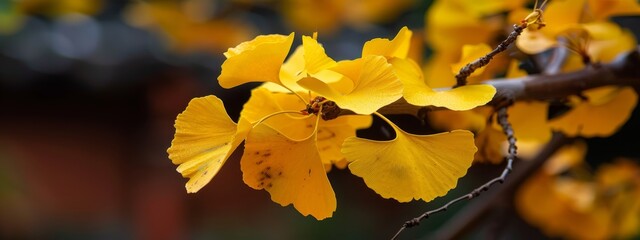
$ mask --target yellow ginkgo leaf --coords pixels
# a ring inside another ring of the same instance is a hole
[[[249,133],[245,145],[245,150],[241,160],[241,167],[244,182],[249,186],[257,190],[264,189],[269,192],[273,201],[284,206],[291,204],[303,215],[311,215],[319,220],[331,217],[337,206],[335,195],[328,179],[316,146],[315,134],[303,140],[293,140],[264,124],[259,124]]]
[[[548,120],[548,112],[549,104],[545,102],[539,102],[533,101],[531,102],[517,102],[508,109],[509,119],[514,130],[515,137],[519,140],[529,141],[546,142],[551,138],[551,129],[547,122]],[[493,128],[500,129],[502,128],[496,122]]]
[[[356,130],[367,128],[372,124],[372,116],[368,115],[348,115],[346,116],[341,116],[335,119],[327,121],[320,120],[317,132],[317,144],[322,160],[325,165],[334,164],[341,169],[345,169],[347,162],[341,151],[342,145],[346,138],[356,136]]]
[[[425,36],[432,47],[440,52],[453,52],[457,53],[464,44],[476,44],[491,41],[496,31],[502,28],[503,24],[498,21],[494,21],[484,13],[473,12],[475,7],[468,7],[469,4],[456,1],[436,1],[428,10],[427,14],[425,14],[426,27]],[[446,69],[448,72],[448,65]]]
[[[476,13],[480,16],[488,16],[510,11],[517,8],[522,6],[526,1],[522,0],[506,1],[482,0],[456,0],[451,2],[456,2],[467,8],[471,10],[471,12]]]
[[[290,49],[294,36],[293,32],[289,36],[279,35],[261,35],[250,41],[244,42],[224,53],[227,59],[222,65],[222,71],[218,79],[220,85],[225,88],[231,88],[249,82],[273,82],[282,85],[279,76],[281,67]]]
[[[348,3],[348,2],[341,0],[329,0],[325,1],[309,0],[288,0],[279,2],[278,7],[279,13],[287,19],[286,23],[294,29],[307,32],[311,31],[332,32],[340,28],[344,22],[343,17],[344,13],[343,11]]]
[[[528,54],[536,54],[546,50],[556,45],[557,44],[556,40],[557,36],[567,30],[575,27],[581,22],[583,15],[583,11],[585,8],[585,0],[565,0],[563,1],[549,1],[543,15],[546,26],[540,30],[535,30],[525,29],[521,35],[516,41],[516,45],[519,49]]]
[[[561,116],[553,119],[549,123],[552,129],[560,131],[570,136],[599,137],[606,137],[611,135],[617,131],[627,120],[630,116],[632,111],[636,105],[638,97],[635,91],[630,87],[623,87],[610,92],[605,96],[601,96],[601,98],[606,98],[611,100],[604,102],[592,97],[586,102],[582,102],[575,105],[573,109]],[[599,91],[598,88],[590,91]],[[592,102],[598,102],[598,105],[593,104]],[[589,94],[589,90],[585,94]]]
[[[389,58],[399,58],[403,59],[407,57],[410,48],[412,32],[405,25],[398,33],[393,40],[382,38],[378,38],[368,41],[364,44],[362,52],[362,56],[375,55],[383,56]]]
[[[611,213],[605,209],[599,208],[588,211],[580,211],[574,206],[574,202],[566,198],[566,193],[560,193],[556,187],[557,180],[554,176],[550,176],[542,173],[538,173],[529,178],[520,188],[516,196],[516,204],[518,212],[526,221],[541,228],[544,233],[550,236],[563,236],[572,239],[608,239],[607,235],[609,230]],[[545,209],[545,211],[540,211],[540,209]],[[594,194],[592,190],[590,194]]]
[[[611,16],[630,15],[636,15],[640,14],[640,3],[636,0],[610,0],[606,1],[598,0],[588,0],[589,8],[588,8],[595,19],[605,21]]]
[[[320,119],[318,124],[317,133],[317,146],[323,163],[330,167],[331,163],[343,163],[344,157],[340,151],[341,146],[345,138],[355,136],[356,130],[366,128],[370,126],[372,121],[372,117],[363,115],[346,115],[327,121]],[[263,88],[256,88],[251,93],[251,97],[245,105],[240,115],[253,123],[272,113],[282,111],[298,111],[304,109],[305,105],[294,94],[275,93]],[[299,139],[304,138],[312,134],[315,129],[315,125],[316,119],[309,116],[303,116],[291,114],[281,114],[272,117],[263,122],[287,137],[295,139]]]
[[[401,202],[407,202],[417,198],[426,201],[430,201],[436,197],[445,195],[449,190],[455,187],[459,178],[465,175],[472,162],[477,149],[474,144],[473,134],[465,130],[457,130],[450,132],[431,135],[415,135],[407,133],[400,129],[391,122],[386,120],[395,129],[396,138],[389,141],[376,141],[354,137],[348,138],[344,142],[342,152],[351,163],[349,168],[353,174],[363,178],[367,186],[385,198],[393,198]]]
[[[244,139],[250,128],[249,122],[241,119],[238,126],[229,118],[220,99],[212,95],[206,97],[196,98],[191,101],[185,111],[178,116],[175,123],[176,131],[171,147],[167,151],[173,164],[179,165],[177,171],[190,180],[186,184],[187,193],[196,193],[214,177],[228,158]]]
[[[411,59],[396,59],[390,60],[398,76],[404,85],[404,90],[403,94],[408,103],[419,106],[432,106],[445,107],[449,109],[458,111],[467,110],[485,104],[491,100],[495,94],[496,90],[492,85],[468,85],[456,88],[439,91],[435,91],[425,84],[422,72],[419,66]]]
[[[466,65],[484,56],[492,50],[490,46],[484,43],[479,43],[481,44],[471,45],[468,44],[463,46],[462,51],[462,56],[458,62],[451,65],[451,69],[452,73],[456,74]],[[481,75],[484,71],[485,67],[482,67],[475,70],[470,76],[476,76]]]
[[[353,89],[347,92],[343,92],[317,78],[310,77],[304,78],[298,82],[298,84],[330,100],[335,102],[343,109],[348,109],[359,114],[371,114],[380,108],[397,100],[402,96],[403,87],[392,67],[384,57],[371,55],[352,61],[341,61],[333,70],[343,75],[352,81],[354,85]]]
[[[424,82],[431,88],[441,88],[450,87],[456,84],[456,80],[454,75],[449,68],[451,63],[455,62],[456,56],[450,53],[435,53],[426,63],[423,69],[424,78]]]
[[[561,1],[549,1],[543,15],[544,21],[548,24],[540,30],[548,36],[552,38],[561,32],[578,24],[583,20],[583,16],[586,0],[565,0]]]
[[[554,39],[546,36],[543,32],[539,31],[533,31],[526,29],[522,32],[521,36],[516,39],[516,45],[519,49],[528,54],[537,54],[546,50],[556,45],[558,43]]]
[[[593,61],[604,62],[609,62],[615,59],[620,54],[635,49],[637,46],[636,40],[633,34],[629,30],[623,29],[618,24],[607,22],[595,23],[583,24],[584,29],[587,30],[592,37],[587,46],[587,52]]]
[[[505,155],[502,149],[502,143],[506,141],[506,135],[501,131],[490,126],[487,126],[475,136],[475,145],[479,148],[478,152],[476,152],[474,160],[478,162],[485,163],[500,164],[503,160]]]
[[[562,173],[568,170],[579,166],[584,163],[584,158],[586,151],[586,143],[578,141],[572,144],[564,146],[557,151],[546,163],[543,169],[528,179],[519,190],[516,195],[516,202],[517,210],[526,221],[541,228],[548,236],[562,236],[574,239],[608,239],[607,235],[610,234],[611,219],[611,211],[598,204],[599,200],[595,202],[597,191],[593,183],[566,177],[557,177]],[[547,209],[540,212],[539,209]]]
[[[548,159],[543,168],[546,174],[554,175],[561,174],[571,168],[574,168],[584,163],[584,159],[586,155],[587,149],[587,144],[583,141],[578,140],[570,144],[564,146],[551,157]]]
[[[286,111],[300,111],[306,108],[306,103],[301,101],[296,95],[288,93],[283,93],[271,92],[264,88],[260,87],[252,90],[250,99],[245,103],[241,112],[241,117],[246,119],[251,122],[256,122],[267,116],[277,112]],[[278,114],[268,118],[263,123],[275,129],[289,138],[298,139],[304,138],[312,134],[315,126],[315,119],[310,116],[306,116],[301,113],[297,114],[291,113]]]
[[[309,74],[314,74],[322,70],[330,68],[336,65],[335,61],[326,55],[324,48],[318,43],[316,39],[308,36],[303,36],[302,39],[304,51],[305,69]]]
[[[307,90],[299,86],[296,82],[303,76],[305,67],[304,50],[302,46],[298,46],[289,57],[282,65],[279,75],[281,84],[276,83],[272,82],[264,82],[261,86],[268,89],[273,92],[289,93],[294,92],[306,92]]]
[[[308,90],[298,85],[297,81],[309,75],[319,79],[342,91],[352,89],[353,83],[336,72],[326,70],[335,66],[336,62],[326,55],[323,47],[314,39],[307,36],[303,36],[303,45],[298,47],[286,61],[282,66],[280,73],[280,84],[269,82],[265,82],[262,86],[273,92],[289,93],[294,92],[308,92]]]
[[[341,92],[345,92],[351,90],[353,87],[353,82],[340,74],[329,70],[337,65],[335,61],[326,55],[324,48],[318,43],[316,39],[307,36],[303,36],[304,60],[304,71],[300,75],[307,76],[311,76],[320,80],[328,84],[333,88]],[[302,76],[301,76],[295,81],[302,79]],[[307,92],[306,88],[303,92]]]
[[[619,214],[614,216],[617,224],[612,225],[612,234],[618,238],[625,239],[636,236],[640,233],[640,189],[636,188],[627,188],[627,186],[640,186],[640,167],[635,161],[630,159],[620,158],[611,163],[604,164],[599,167],[596,174],[596,182],[601,191],[607,193],[621,189],[627,190],[619,191],[614,196],[608,195],[610,198],[608,202],[609,206],[615,212]]]
[[[435,111],[431,111],[427,113],[430,125],[439,130],[444,131],[448,131],[452,130],[461,129],[469,130],[474,132],[478,132],[483,130],[486,124],[487,119],[489,118],[489,114],[481,113],[475,111],[480,108],[475,108],[475,109],[464,111],[455,111],[449,110]]]
[[[516,78],[523,77],[528,75],[526,71],[519,68],[519,62],[516,60],[511,60],[511,63],[510,61],[509,66],[506,73],[506,78],[510,79],[511,78]]]

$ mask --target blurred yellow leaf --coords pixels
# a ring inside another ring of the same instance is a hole
[[[633,34],[629,30],[624,30],[619,26],[613,23],[607,22],[598,22],[596,23],[590,23],[582,25],[585,30],[587,30],[592,38],[587,47],[587,52],[593,61],[602,62],[609,62],[614,60],[619,54],[636,49],[637,43]]]
[[[640,15],[640,5],[637,0],[605,0],[607,1],[599,0],[588,0],[589,8],[591,15],[596,20],[607,20],[610,16],[633,15]]]
[[[491,47],[484,43],[473,45],[464,45],[462,49],[462,56],[458,62],[451,65],[451,70],[453,74],[457,74],[462,68],[466,65],[484,56],[488,53],[492,51]],[[483,73],[485,67],[482,67],[475,70],[470,76],[477,76]]]
[[[504,152],[502,151],[501,144],[506,141],[506,135],[501,131],[490,126],[487,126],[475,136],[475,144],[479,150],[475,153],[474,161],[484,163],[486,162],[494,164],[498,164],[502,162],[504,158]]]
[[[632,186],[640,185],[640,167],[632,161],[618,161],[600,166],[594,176],[589,175],[578,178],[562,173],[569,172],[582,164],[586,150],[584,142],[577,142],[577,145],[569,145],[562,148],[546,163],[543,170],[535,174],[525,182],[516,195],[516,202],[517,210],[526,221],[540,228],[549,236],[573,239],[608,239],[627,238],[636,235],[640,226],[640,190]]]
[[[57,16],[76,13],[91,15],[95,14],[99,12],[103,6],[103,0],[95,0],[91,1],[83,0],[19,0],[21,1],[16,1],[20,10],[26,13],[43,13],[48,15]]]
[[[479,12],[472,6],[479,6],[476,3],[464,4],[457,1],[436,1],[428,10],[427,14],[425,14],[426,25],[426,38],[431,45],[439,52],[448,52],[458,56],[461,48],[464,44],[476,44],[489,42],[494,34],[502,27],[501,23],[493,21],[481,12]]]
[[[531,141],[546,142],[551,139],[551,130],[548,121],[548,112],[549,104],[545,102],[529,101],[531,102],[518,102],[514,104],[508,109],[509,119],[514,130],[515,137],[519,140]],[[493,126],[499,129],[501,128],[497,123]]]
[[[570,136],[598,137],[606,137],[615,133],[628,119],[637,102],[638,97],[633,88],[627,87],[615,88],[617,87],[605,87],[610,90],[604,95],[590,97],[588,101],[575,100],[576,104],[573,105],[573,109],[566,113],[556,118],[552,119],[549,123],[552,129],[560,131]],[[601,90],[595,89],[584,92],[587,96],[592,92]]]
[[[479,107],[471,110],[463,111],[453,111],[449,110],[433,111],[428,113],[429,123],[437,129],[448,131],[458,129],[463,129],[475,132],[483,130],[485,126],[490,113],[486,113],[485,109],[489,109],[490,112],[493,112],[492,107]]]
[[[217,54],[238,43],[249,39],[255,34],[252,27],[240,21],[230,19],[220,18],[209,19],[208,12],[211,8],[210,1],[194,0],[188,0],[186,1],[166,1],[140,2],[134,3],[128,6],[124,13],[124,17],[127,22],[132,25],[157,31],[163,34],[167,39],[171,49],[179,52],[206,51],[211,51]]]

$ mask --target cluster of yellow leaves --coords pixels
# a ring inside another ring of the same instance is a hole
[[[490,52],[492,48],[486,43],[492,43],[504,29],[505,21],[500,13],[512,11],[521,7],[526,1],[480,1],[455,0],[451,1],[436,1],[426,14],[426,41],[434,49],[434,54],[426,63],[424,67],[425,82],[430,86],[437,87],[444,87],[453,85],[457,82],[454,77],[458,70],[466,64]],[[480,149],[476,155],[477,159],[491,160],[495,159],[502,160],[502,154],[494,144],[483,144],[491,138],[491,143],[498,142],[504,138],[500,131],[488,131],[483,133],[489,117],[494,112],[488,108],[477,108],[466,111],[436,111],[428,113],[430,124],[437,128],[446,130],[457,129],[467,129],[478,133],[476,142]],[[508,63],[508,58],[498,54],[489,65],[474,72],[468,79],[468,83],[476,83],[493,78],[496,74],[504,72]],[[494,157],[485,157],[489,155]]]
[[[30,13],[43,14],[51,16],[59,16],[67,14],[75,13],[86,14],[90,15],[98,13],[101,9],[103,5],[103,1],[101,0],[92,1],[78,0],[23,0],[21,1],[17,1],[20,11],[26,13]]]
[[[238,42],[245,41],[251,38],[255,31],[253,28],[245,23],[225,18],[219,18],[211,19],[213,2],[200,0],[188,0],[186,1],[166,1],[144,2],[134,3],[128,6],[125,12],[125,18],[129,24],[159,32],[166,37],[171,48],[180,52],[199,51],[206,50],[217,53],[223,51],[227,48],[234,45]]]
[[[602,166],[593,174],[587,172],[584,168],[583,161],[587,146],[581,141],[563,148],[548,161],[542,170],[532,176],[520,189],[516,197],[516,205],[519,212],[528,222],[539,227],[550,236],[572,239],[614,239],[631,237],[640,233],[640,166],[631,160],[623,159]]]
[[[245,141],[241,165],[244,182],[252,188],[269,192],[273,201],[285,206],[291,204],[302,214],[322,219],[332,216],[337,204],[333,190],[326,174],[333,164],[342,169],[348,165],[353,174],[363,178],[367,185],[383,197],[405,202],[415,199],[427,201],[443,195],[456,186],[457,179],[465,175],[476,151],[471,131],[459,130],[431,135],[414,135],[404,131],[375,111],[404,97],[407,102],[421,106],[440,106],[455,110],[467,110],[486,103],[495,95],[495,88],[487,85],[472,85],[451,89],[432,89],[424,81],[422,72],[416,63],[407,57],[412,33],[406,26],[392,39],[374,39],[364,44],[361,57],[353,60],[335,61],[328,56],[315,37],[303,36],[302,42],[287,59],[295,34],[259,36],[228,50],[218,81],[222,87],[231,88],[249,82],[264,82],[261,86],[253,90],[250,99],[244,106],[237,124],[228,117],[221,100],[214,96],[193,99],[187,108],[176,120],[176,134],[168,153],[180,173],[189,180],[186,185],[187,192],[196,192],[208,183],[241,142]],[[371,124],[371,113],[386,121],[395,131],[395,138],[388,141],[376,141],[355,137],[355,131]],[[322,119],[322,109],[328,101],[357,114],[340,116],[332,120]]]
[[[20,1],[3,1],[0,5],[0,34],[10,34],[20,29],[23,25],[28,15],[40,15],[50,17],[67,17],[70,15],[91,15],[98,14],[103,8],[104,4],[102,0],[87,1],[85,0],[22,0]]]
[[[593,62],[611,62],[615,57],[636,47],[636,41],[631,33],[608,20],[610,16],[640,14],[640,6],[637,1],[629,0],[608,1],[605,5],[601,1],[581,0],[548,1],[542,17],[546,24],[545,28],[532,27],[525,29],[516,42],[518,49],[527,54],[536,54],[558,47],[568,48],[571,52],[559,71],[568,72],[590,67],[583,60],[585,56]],[[425,67],[427,83],[433,86],[445,86],[453,84],[455,80],[453,76],[461,66],[491,50],[483,43],[492,41],[508,23],[518,23],[533,11],[522,7],[525,1],[495,1],[485,4],[471,4],[461,0],[436,2],[427,15],[428,43],[434,48],[435,54]],[[550,102],[517,102],[508,111],[518,141],[546,142],[550,139],[552,131],[558,131],[570,136],[597,137],[606,137],[615,133],[628,119],[637,102],[637,93],[630,87],[605,87],[586,91],[580,96],[570,96],[561,103],[568,111],[548,117]],[[429,113],[429,119],[432,125],[441,129],[466,129],[477,132],[476,144],[480,149],[476,155],[478,161],[498,163],[502,161],[505,152],[499,146],[506,139],[496,130],[500,128],[490,116],[494,112],[481,108],[477,108],[469,111],[440,111]],[[470,83],[493,78],[498,73],[506,73],[507,79],[522,77],[528,75],[518,68],[518,62],[499,55],[485,71],[471,76]],[[500,12],[508,12],[508,18],[501,17]],[[447,71],[449,65],[452,71]],[[432,83],[428,81],[442,81]]]
[[[289,25],[301,31],[311,31],[332,32],[337,30],[345,23],[356,25],[367,24],[374,22],[384,22],[393,19],[408,8],[416,4],[416,0],[368,0],[364,1],[354,0],[326,0],[322,1],[312,0],[287,0],[285,1],[280,1],[280,8]]]
[[[610,6],[602,8],[600,1],[574,0],[550,1],[544,12],[544,18],[548,26],[540,30],[534,29],[526,29],[516,43],[519,49],[526,53],[536,54],[554,47],[564,47],[572,51],[565,63],[559,71],[568,72],[588,67],[589,62],[583,62],[585,57],[595,62],[607,62],[611,61],[620,54],[635,48],[637,43],[633,35],[629,31],[621,29],[618,25],[608,21],[608,17],[616,15],[633,14],[640,14],[640,6],[637,1],[622,0],[610,1]],[[548,103],[530,103],[529,106],[518,105],[511,110],[512,116],[522,115],[530,123],[525,126],[520,127],[522,121],[513,120],[515,132],[524,132],[520,135],[525,139],[543,142],[549,139],[550,131],[558,131],[570,136],[599,137],[607,137],[616,132],[628,119],[637,102],[638,97],[636,92],[630,87],[603,87],[583,92],[581,96],[569,96],[564,103],[569,110],[556,116],[551,116],[549,120],[541,119],[531,120],[531,111],[547,112],[549,107]],[[523,75],[515,73],[517,69],[511,68],[515,75]],[[536,133],[526,129],[537,129]]]

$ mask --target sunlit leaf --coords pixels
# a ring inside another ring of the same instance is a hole
[[[410,48],[412,32],[405,26],[398,33],[392,40],[381,38],[372,39],[364,44],[362,52],[362,56],[375,55],[384,56],[388,58],[399,58],[403,59],[407,57]]]
[[[233,152],[244,139],[250,127],[249,123],[241,119],[238,126],[230,119],[225,110],[221,100],[212,95],[206,97],[196,98],[191,101],[185,111],[178,116],[175,123],[176,131],[171,147],[167,151],[172,162],[178,166],[177,171],[190,180],[186,183],[187,192],[192,193],[196,192],[209,182],[217,173],[225,162]]]
[[[249,134],[245,144],[245,149],[241,162],[241,167],[244,182],[249,186],[258,190],[264,189],[269,192],[273,201],[284,206],[291,204],[303,215],[311,215],[319,220],[331,217],[336,208],[336,198],[326,174],[316,146],[315,135],[301,140],[290,139],[267,125],[259,124]]]
[[[351,110],[359,114],[370,114],[382,107],[395,101],[401,97],[403,88],[391,65],[387,63],[386,58],[379,56],[367,56],[356,60],[339,62],[337,66],[333,70],[344,75],[352,81],[354,85],[353,89],[348,92],[342,92],[326,83],[316,78],[310,77],[301,79],[298,84],[328,99],[337,103],[341,108]]]
[[[305,68],[308,73],[314,74],[322,70],[330,68],[336,65],[335,61],[326,55],[324,48],[314,39],[308,36],[303,36],[302,39],[304,51]]]
[[[294,36],[293,32],[289,36],[279,35],[261,35],[250,41],[244,42],[224,53],[227,59],[222,65],[222,71],[218,79],[220,85],[225,88],[231,88],[249,82],[272,82],[282,85],[279,77],[281,67],[290,49]]]
[[[403,94],[408,103],[419,106],[432,106],[445,107],[454,110],[468,110],[478,106],[483,105],[490,101],[495,94],[496,90],[492,85],[468,85],[451,89],[435,91],[425,84],[421,70],[413,60],[409,59],[392,59],[391,62],[398,76],[404,85],[404,90]]]
[[[436,197],[445,195],[449,190],[455,187],[459,178],[465,175],[473,160],[473,156],[477,149],[474,145],[473,135],[470,131],[461,130],[431,135],[416,135],[407,133],[392,124],[396,134],[396,138],[389,141],[376,141],[354,137],[348,138],[344,143],[342,152],[351,163],[349,168],[353,174],[363,178],[367,186],[385,198],[392,198],[402,202],[407,202],[417,198],[426,201],[430,201]]]
[[[345,164],[344,157],[340,151],[341,146],[345,138],[355,136],[356,130],[369,127],[372,121],[372,117],[363,115],[346,115],[327,121],[320,119],[317,131],[317,146],[322,160],[329,168],[332,163],[338,163]],[[305,105],[294,94],[274,93],[262,88],[256,88],[251,93],[251,97],[248,102],[244,105],[241,116],[252,122],[255,122],[266,116],[275,112],[290,110],[296,111],[304,109]],[[282,134],[290,138],[297,139],[304,138],[312,134],[315,129],[315,118],[311,116],[304,116],[293,114],[280,114],[270,118],[262,123],[268,125]]]

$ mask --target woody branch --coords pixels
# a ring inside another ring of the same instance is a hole
[[[489,104],[496,106],[504,105],[505,101],[540,100],[551,100],[572,95],[578,94],[583,91],[604,86],[640,86],[640,46],[634,50],[620,55],[613,62],[605,64],[596,64],[590,65],[578,71],[573,72],[548,75],[544,74],[534,75],[530,75],[525,77],[506,79],[494,79],[486,81],[483,83],[493,85],[497,91],[493,99]],[[407,103],[403,98],[377,111],[383,114],[408,114],[417,115],[419,111],[429,111],[443,109],[436,107],[425,107],[415,106]]]

